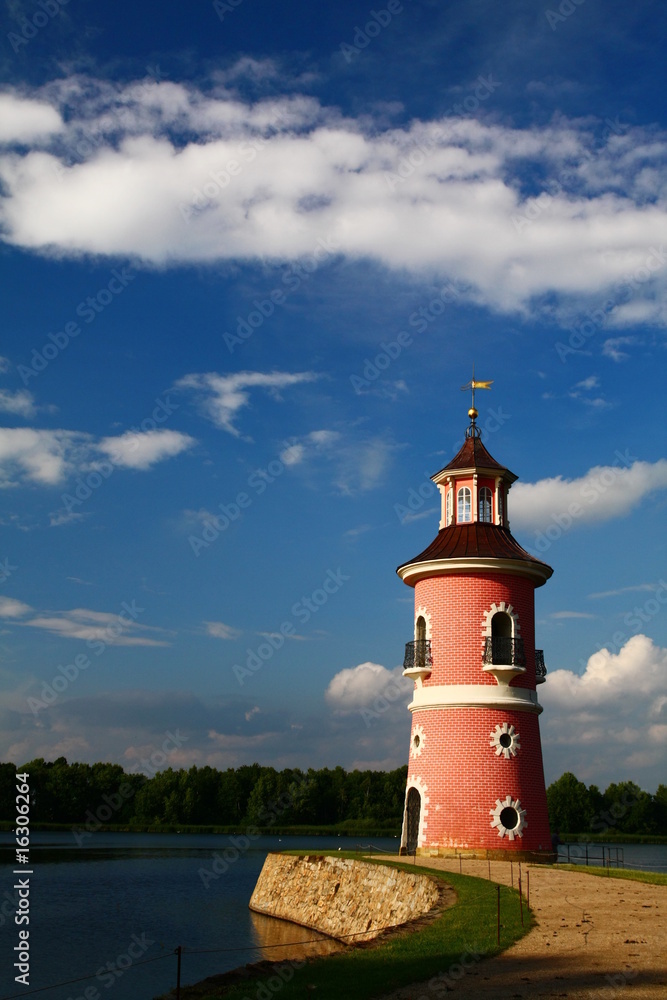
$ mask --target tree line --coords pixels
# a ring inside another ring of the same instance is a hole
[[[276,769],[256,763],[220,771],[209,766],[175,770],[170,767],[149,777],[139,773],[126,773],[118,763],[69,763],[63,756],[50,763],[40,757],[17,768],[13,763],[0,763],[0,820],[12,823],[15,818],[15,773],[28,772],[31,791],[30,823],[83,825],[90,829],[104,825],[125,827],[271,827],[352,825],[357,828],[371,827],[393,833],[399,831],[403,813],[407,766],[388,772],[335,769]],[[661,784],[653,796],[632,782],[613,783],[603,792],[595,785],[587,786],[568,772],[548,787],[547,796],[551,829],[560,833],[667,835],[667,786]]]
[[[257,826],[336,825],[346,821],[369,822],[382,828],[400,825],[407,775],[407,765],[390,772],[331,769],[276,769],[256,763],[222,771],[208,766],[175,770],[169,767],[149,778],[139,773],[126,773],[120,765],[108,763],[69,763],[63,756],[51,763],[39,758],[20,766],[20,772],[28,772],[31,791],[30,823],[83,824],[94,820],[109,825],[170,826]],[[13,820],[14,812],[16,766],[8,762],[0,765],[0,820]]]

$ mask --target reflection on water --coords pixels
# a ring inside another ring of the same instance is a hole
[[[263,948],[262,957],[271,961],[296,960],[313,956],[330,954],[344,949],[346,945],[310,929],[285,920],[250,911],[253,935],[257,946]]]

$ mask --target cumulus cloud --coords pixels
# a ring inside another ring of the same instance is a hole
[[[534,483],[518,483],[512,488],[511,511],[513,524],[525,529],[530,528],[542,531],[555,524],[562,530],[580,524],[604,521],[627,514],[651,493],[667,488],[667,460],[661,459],[653,463],[636,460],[619,453],[618,464],[592,467],[582,478],[566,479],[561,476],[544,479]]]
[[[188,449],[195,443],[193,438],[186,434],[172,430],[164,429],[141,432],[129,431],[119,436],[103,438],[97,447],[108,456],[114,464],[123,467],[144,470],[167,458],[175,456]]]
[[[392,671],[379,664],[368,661],[351,668],[343,669],[332,678],[325,692],[326,701],[335,712],[346,713],[353,712],[373,706],[381,697],[389,704],[397,703],[403,711],[414,686],[412,681],[402,676],[402,667],[396,667]]]
[[[590,657],[581,675],[565,668],[550,671],[546,684],[538,691],[545,710],[541,720],[546,760],[555,777],[563,770],[571,770],[582,780],[601,782],[635,777],[640,767],[658,783],[667,743],[667,649],[656,646],[648,636],[639,634],[630,638],[617,650],[602,649]]]
[[[244,371],[235,374],[225,375],[214,373],[190,374],[177,381],[177,388],[194,390],[198,395],[202,412],[217,426],[236,437],[240,437],[241,433],[236,426],[235,422],[238,412],[250,403],[249,389],[261,388],[269,391],[275,399],[280,399],[280,390],[298,384],[315,381],[319,376],[313,372],[258,372]]]
[[[26,390],[18,390],[14,392],[7,390],[0,390],[0,411],[9,413],[28,418],[34,416],[36,409],[34,399],[31,393]]]
[[[0,179],[3,183],[0,219],[8,243],[46,253],[134,256],[152,264],[232,260],[285,262],[311,254],[319,239],[327,238],[347,258],[368,260],[418,276],[458,279],[468,287],[467,298],[503,312],[547,308],[561,319],[582,305],[612,299],[608,323],[667,322],[664,304],[666,204],[662,176],[667,153],[667,137],[661,132],[632,127],[598,145],[591,123],[565,120],[524,129],[454,116],[390,129],[382,122],[352,120],[304,95],[245,102],[223,85],[208,93],[191,84],[167,82],[114,84],[74,77],[54,83],[24,99],[3,95],[11,119],[6,136],[24,144],[0,156]],[[526,184],[525,177],[544,176],[543,191]]]
[[[41,140],[60,133],[63,129],[63,123],[60,113],[49,102],[24,98],[10,91],[0,93],[0,143],[6,144],[17,143],[28,143],[35,140]]]
[[[0,428],[0,486],[15,486],[26,480],[44,486],[54,486],[63,482],[68,476],[96,469],[103,458],[110,458],[116,466],[145,470],[158,462],[182,452],[194,444],[194,439],[185,434],[170,430],[154,430],[143,432],[130,432],[114,437],[107,437],[97,442],[90,434],[60,429],[48,430],[25,428]]]

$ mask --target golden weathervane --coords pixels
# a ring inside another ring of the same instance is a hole
[[[461,391],[471,390],[472,394],[472,404],[470,410],[468,411],[468,415],[474,423],[478,415],[478,412],[475,407],[475,389],[490,389],[494,380],[484,381],[475,380],[474,368],[473,364],[473,376],[471,380],[463,386],[461,386]]]

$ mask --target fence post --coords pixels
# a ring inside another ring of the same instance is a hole
[[[499,884],[496,886],[497,890],[497,942],[500,946],[500,886]]]
[[[518,884],[520,901],[521,923],[523,927],[524,922],[523,911],[523,906],[522,885],[521,874],[521,870],[519,867],[519,882]]]
[[[511,860],[511,885],[513,888],[513,863]]]
[[[177,973],[176,996],[176,1000],[180,1000],[181,971],[181,966],[182,946],[179,945],[175,950],[177,957]]]
[[[527,904],[529,908],[530,906],[530,884],[529,877],[530,873],[528,869],[527,872],[527,876],[526,874],[527,882]]]

